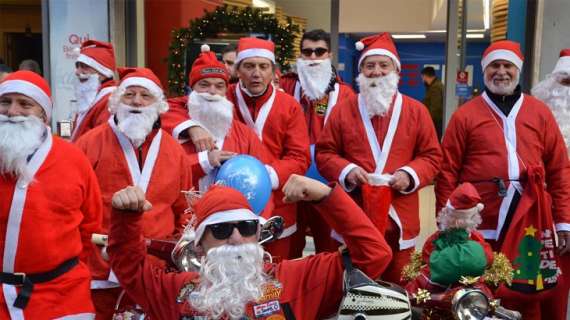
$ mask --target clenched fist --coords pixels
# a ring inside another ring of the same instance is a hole
[[[115,193],[112,198],[112,207],[119,210],[128,210],[140,212],[147,211],[152,208],[152,204],[147,200],[146,201],[145,195],[141,188],[137,186],[129,186]]]

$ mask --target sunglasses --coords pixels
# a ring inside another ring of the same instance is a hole
[[[258,225],[258,220],[246,220],[233,223],[231,222],[214,224],[206,226],[211,230],[213,236],[218,240],[224,240],[229,238],[233,232],[234,228],[237,228],[240,233],[243,237],[249,237],[254,235],[257,233]]]
[[[323,55],[329,51],[327,50],[329,49],[320,47],[318,48],[313,49],[311,48],[307,48],[301,49],[301,53],[305,56],[310,57],[314,52],[317,57],[319,57],[323,56]]]

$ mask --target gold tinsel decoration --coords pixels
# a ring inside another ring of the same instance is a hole
[[[414,279],[419,275],[422,265],[423,265],[421,252],[417,251],[414,251],[411,256],[410,261],[402,270],[402,274],[401,276],[403,281],[410,281]]]
[[[422,289],[418,289],[417,292],[412,295],[412,296],[416,301],[417,304],[421,304],[426,302],[431,299],[431,294],[428,290]]]
[[[502,253],[494,252],[493,264],[485,270],[483,277],[486,284],[493,287],[498,287],[500,284],[505,283],[508,285],[511,285],[514,273],[512,265],[507,257]]]
[[[465,286],[471,286],[478,282],[480,278],[481,277],[465,276],[461,276],[459,283]]]

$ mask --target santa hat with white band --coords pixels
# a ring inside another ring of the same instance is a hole
[[[254,214],[247,200],[241,192],[233,188],[220,185],[214,185],[198,200],[192,206],[192,210],[194,217],[191,223],[195,231],[195,245],[198,245],[208,225],[233,221],[254,220],[260,221],[260,218]]]
[[[91,67],[103,75],[108,78],[113,78],[114,72],[116,68],[114,50],[111,43],[93,40],[88,40],[83,42],[80,49],[80,53],[77,59],[77,62],[81,62]]]
[[[513,41],[507,40],[503,40],[492,43],[484,52],[481,63],[483,71],[491,63],[496,60],[504,60],[508,61],[512,63],[520,70],[522,70],[523,62],[524,58],[519,43]]]
[[[269,59],[275,65],[275,45],[272,41],[251,37],[245,38],[240,38],[238,42],[237,53],[235,64],[239,64],[243,60],[247,58],[256,57],[260,57]]]
[[[553,73],[565,73],[569,75],[570,75],[570,48],[568,48],[561,50],[560,55],[560,56],[553,71]]]
[[[50,119],[53,106],[51,98],[51,91],[48,82],[42,77],[34,72],[22,70],[11,73],[0,83],[0,96],[11,93],[15,93],[24,95],[36,101],[42,108],[44,110],[48,120]]]
[[[458,186],[452,193],[449,199],[446,204],[446,207],[452,210],[463,211],[470,211],[474,209],[478,210],[480,212],[484,207],[480,196],[477,190],[471,183],[465,182]]]
[[[153,71],[147,68],[141,67],[135,68],[119,68],[118,70],[120,81],[116,93],[122,95],[129,86],[137,86],[145,88],[155,97],[160,101],[164,99],[164,92],[160,81]],[[158,112],[163,112],[167,111],[168,104],[164,102],[163,107]]]
[[[355,43],[355,46],[358,51],[362,51],[361,55],[358,62],[358,66],[359,70],[362,63],[365,58],[369,56],[376,55],[382,55],[390,57],[392,59],[398,70],[401,70],[401,64],[399,56],[396,47],[390,34],[386,32],[368,37],[366,37]]]

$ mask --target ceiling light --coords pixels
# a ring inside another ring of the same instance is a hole
[[[427,35],[423,34],[395,34],[391,36],[395,39],[425,39]]]
[[[467,33],[466,38],[473,39],[482,39],[484,38],[484,34],[477,33],[475,34],[468,34]]]

